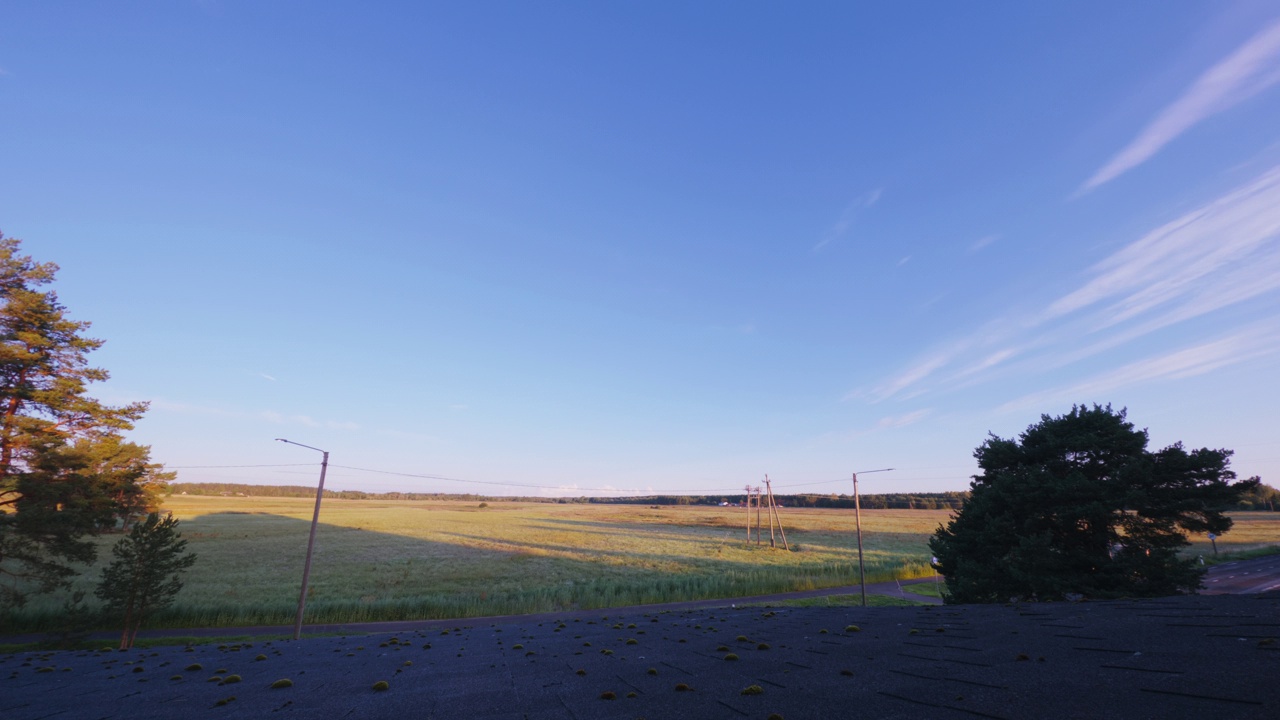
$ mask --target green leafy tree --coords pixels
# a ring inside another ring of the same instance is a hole
[[[1280,490],[1263,483],[1242,496],[1238,505],[1239,509],[1247,510],[1272,511],[1280,510]]]
[[[51,263],[38,263],[20,253],[20,241],[0,235],[0,606],[20,605],[30,591],[46,591],[63,585],[74,572],[67,564],[93,560],[93,546],[83,538],[110,522],[110,496],[95,478],[93,455],[107,452],[91,446],[113,441],[146,411],[145,402],[112,408],[86,395],[88,384],[108,379],[106,371],[88,365],[87,356],[103,342],[83,336],[89,323],[69,319],[55,292],[42,288],[53,281],[58,267]]]
[[[929,542],[953,602],[1004,602],[1012,598],[1055,600],[1075,593],[1086,597],[1157,596],[1188,592],[1200,587],[1204,569],[1177,553],[1188,544],[1186,532],[1227,532],[1233,521],[1222,512],[1259,484],[1258,478],[1232,484],[1236,474],[1228,469],[1231,450],[1187,450],[1179,443],[1155,452],[1147,450],[1148,434],[1128,423],[1124,409],[1076,406],[1070,413],[1055,418],[1045,415],[1015,440],[992,436],[974,451],[982,473],[973,479],[970,496],[949,524],[940,527]]]
[[[195,564],[196,556],[185,551],[187,543],[177,531],[178,520],[171,516],[161,519],[158,513],[152,512],[142,522],[135,524],[126,537],[120,539],[112,549],[113,561],[104,569],[95,595],[104,602],[106,611],[121,614],[123,626],[120,649],[131,648],[138,631],[150,613],[168,607],[182,587],[181,574]]]

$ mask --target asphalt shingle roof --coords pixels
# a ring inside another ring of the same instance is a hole
[[[438,627],[397,633],[128,651],[28,653],[0,656],[0,717],[10,720],[101,718],[346,717],[482,718],[487,720],[717,718],[928,718],[1278,718],[1280,709],[1280,593],[1243,596],[1196,596],[1134,601],[896,608],[722,608],[583,616]],[[289,678],[293,687],[272,690],[271,683]],[[372,689],[380,679],[389,683],[385,692]]]

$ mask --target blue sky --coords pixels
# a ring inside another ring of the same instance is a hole
[[[271,441],[280,436],[332,451],[331,488],[546,494],[721,492],[772,477],[779,491],[848,492],[850,471],[896,467],[866,478],[865,492],[963,490],[975,469],[971,452],[991,432],[1008,437],[1079,402],[1123,405],[1157,448],[1173,442],[1236,449],[1235,470],[1276,484],[1280,278],[1280,10],[1271,2],[867,3],[353,3],[204,1],[200,2],[5,3],[0,14],[0,227],[38,259],[58,262],[61,300],[107,344],[93,358],[113,376],[94,391],[108,402],[150,400],[151,410],[132,435],[187,479],[309,484],[314,467],[200,468],[196,466],[314,463],[314,454]],[[350,467],[471,481],[379,475]]]

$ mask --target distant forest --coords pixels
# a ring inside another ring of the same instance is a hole
[[[687,496],[658,495],[623,497],[559,497],[553,498],[533,496],[521,497],[447,493],[413,493],[397,492],[375,493],[345,490],[325,490],[324,498],[364,500],[448,500],[496,502],[532,502],[562,504],[585,503],[608,504],[695,505],[745,504],[746,496],[742,494]],[[281,486],[207,482],[203,483],[175,483],[170,486],[169,493],[208,496],[285,497],[315,497],[315,487],[289,485]],[[968,492],[946,492],[941,493],[887,494],[862,495],[860,500],[862,508],[875,509],[958,509]],[[823,494],[775,495],[775,500],[787,507],[854,508],[854,500],[851,495]]]
[[[387,492],[379,493],[345,490],[325,490],[324,498],[363,500],[451,500],[481,502],[529,502],[570,504],[718,505],[725,503],[736,506],[745,504],[746,496],[742,494],[712,495],[662,495],[619,497],[584,497],[493,496],[476,494]],[[169,493],[208,496],[281,497],[315,497],[315,487],[288,485],[259,485],[235,483],[174,483],[169,486]],[[968,495],[967,491],[936,493],[863,494],[860,498],[861,507],[868,509],[959,509]],[[849,494],[807,494],[783,495],[775,494],[775,500],[786,507],[854,508],[854,498]],[[1263,483],[1253,492],[1243,497],[1235,510],[1280,511],[1280,491]]]

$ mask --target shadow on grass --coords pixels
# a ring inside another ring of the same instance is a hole
[[[585,551],[610,560],[605,563],[562,556],[583,553],[585,549],[563,544],[497,539],[482,535],[439,531],[460,541],[449,543],[348,526],[319,524],[305,621],[310,624],[475,617],[611,607],[759,595],[848,584],[857,576],[854,562],[762,566],[755,563],[593,548]],[[294,619],[310,520],[275,514],[235,511],[206,514],[184,521],[180,529],[198,559],[174,605],[155,614],[148,627],[161,628],[289,625]],[[0,614],[0,626],[8,633],[55,630],[59,627],[62,595],[39,597],[22,609]],[[635,531],[635,525],[571,520],[561,523],[608,535]],[[870,568],[869,580],[909,575],[913,567],[899,562],[896,567]],[[83,572],[78,588],[91,590],[99,574],[96,566]],[[676,534],[681,542],[718,545],[724,540]],[[683,563],[695,566],[677,575],[659,569]],[[104,538],[99,562],[110,558],[109,546],[117,537]],[[511,549],[477,548],[476,542],[498,542]],[[106,622],[96,628],[108,631],[113,623]]]

